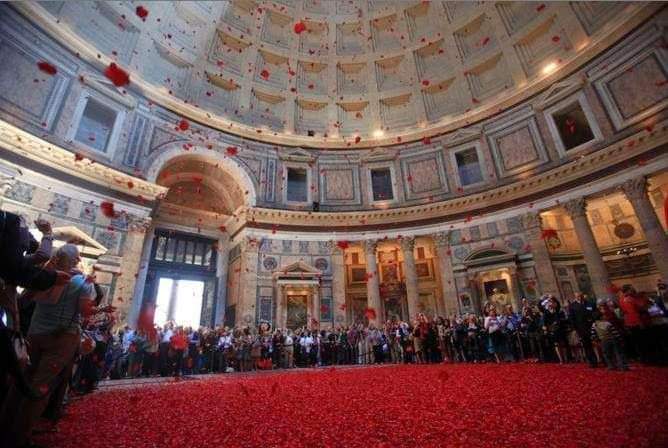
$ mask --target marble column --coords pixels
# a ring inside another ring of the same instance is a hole
[[[120,270],[123,275],[117,276],[114,292],[114,296],[110,303],[118,308],[118,322],[130,323],[129,318],[133,311],[133,300],[137,291],[140,295],[138,305],[141,309],[141,301],[143,297],[143,284],[140,291],[137,287],[138,274],[140,273],[141,262],[146,238],[152,238],[152,235],[147,234],[152,219],[133,216],[129,216],[128,228],[123,245],[120,252],[122,255],[120,262]]]
[[[644,235],[658,271],[663,281],[668,281],[668,241],[665,232],[648,196],[647,183],[647,179],[643,176],[626,181],[621,187],[633,207],[636,215],[642,228]]]
[[[259,253],[259,242],[254,238],[250,237],[246,237],[242,244],[241,263],[240,267],[241,271],[240,280],[241,284],[239,285],[240,291],[236,314],[235,326],[243,326],[254,325],[256,321],[257,281],[257,273]]]
[[[442,292],[442,302],[441,306],[445,315],[450,316],[459,312],[458,297],[450,253],[450,237],[449,232],[442,232],[431,235],[436,249],[438,265],[438,274],[441,282]]]
[[[331,241],[328,244],[330,250],[332,279],[332,308],[333,323],[334,327],[345,324],[346,285],[345,272],[345,257],[344,250],[339,247],[335,242]]]
[[[0,206],[2,206],[3,200],[7,192],[12,188],[16,181],[16,177],[20,175],[20,172],[16,169],[10,166],[0,163]]]
[[[128,323],[132,328],[136,327],[137,323],[145,297],[146,280],[149,268],[150,260],[154,239],[154,228],[151,226],[145,233],[145,235],[140,263],[136,278],[130,311],[128,318]]]
[[[216,247],[217,251],[216,259],[217,281],[217,292],[214,322],[216,326],[224,324],[225,315],[227,304],[227,284],[229,264],[229,237],[225,234],[218,239]]]
[[[377,246],[378,242],[375,240],[366,240],[364,243],[367,277],[366,286],[367,284],[367,306],[374,311],[376,316],[375,319],[369,319],[370,323],[377,325],[384,320],[382,315],[383,311],[381,303],[379,287],[379,278],[376,254]]]
[[[602,256],[596,243],[594,235],[587,218],[586,211],[586,199],[582,197],[567,202],[563,205],[573,221],[575,231],[583,253],[583,257],[592,283],[592,287],[596,298],[604,298],[609,296],[610,279]]]
[[[408,311],[409,315],[409,320],[415,319],[419,311],[419,296],[418,281],[415,263],[414,249],[415,247],[415,237],[404,237],[400,240],[404,261],[404,272],[406,287]]]
[[[511,304],[515,312],[521,312],[520,302],[522,291],[518,271],[516,267],[510,267],[509,270],[511,285],[510,285],[512,293]]]
[[[309,327],[317,329],[319,327],[321,318],[321,304],[320,299],[319,288],[318,284],[311,287],[312,293],[312,315],[309,321]]]
[[[534,267],[538,281],[539,293],[550,293],[558,296],[559,289],[548,248],[542,234],[542,219],[539,212],[533,212],[525,214],[524,219],[526,232],[531,249],[534,262]]]

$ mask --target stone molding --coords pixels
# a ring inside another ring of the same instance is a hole
[[[140,196],[145,200],[153,201],[164,196],[169,189],[130,175],[87,159],[76,162],[74,153],[59,146],[43,140],[4,121],[0,120],[0,146],[4,149],[38,163],[77,177],[109,189],[134,197]]]
[[[526,201],[527,196],[544,194],[546,190],[557,189],[569,182],[574,182],[630,159],[636,158],[658,147],[668,144],[668,119],[656,124],[652,132],[643,129],[600,150],[581,156],[552,169],[515,182],[480,192],[439,202],[421,205],[380,210],[369,210],[349,212],[313,212],[272,209],[256,207],[243,210],[239,215],[247,222],[281,225],[298,225],[304,227],[349,227],[351,223],[364,222],[367,227],[389,223],[401,223],[410,224],[416,221],[436,218],[445,220],[454,215],[461,215],[464,210],[470,215],[483,208],[496,207],[500,208],[511,201]]]

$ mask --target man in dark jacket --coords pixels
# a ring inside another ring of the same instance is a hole
[[[51,288],[55,284],[59,274],[53,270],[46,270],[36,266],[34,261],[24,256],[26,252],[33,252],[37,249],[38,245],[28,230],[27,226],[23,225],[21,217],[13,213],[0,210],[0,278],[10,284],[32,289],[43,290]],[[69,275],[61,273],[61,284],[69,281]]]
[[[579,337],[583,347],[588,362],[591,367],[597,367],[597,359],[594,352],[591,339],[591,330],[594,319],[594,314],[596,311],[596,305],[591,301],[586,299],[582,293],[576,293],[574,301],[569,304],[569,319],[572,325]]]

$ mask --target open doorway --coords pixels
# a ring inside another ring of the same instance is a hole
[[[154,322],[161,326],[167,321],[172,320],[178,325],[195,328],[199,327],[201,320],[202,305],[204,297],[205,281],[177,279],[166,277],[161,277],[158,282],[158,287],[156,297],[156,304]]]

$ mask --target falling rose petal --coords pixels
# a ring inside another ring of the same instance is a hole
[[[37,64],[38,69],[43,72],[47,74],[52,76],[56,74],[57,73],[57,69],[55,66],[48,62],[44,61],[39,61]]]
[[[130,189],[133,189],[134,187],[134,183],[132,181],[128,181],[127,183],[127,187]]]
[[[130,78],[129,74],[124,70],[117,66],[117,64],[112,62],[109,66],[105,69],[104,74],[116,87],[121,87],[129,84]]]
[[[360,136],[356,136],[355,139],[355,143],[357,143],[355,144],[360,143],[361,139],[361,137]]]
[[[552,35],[551,41],[555,43],[559,43],[561,39],[560,36],[556,35],[554,35],[553,37]]]
[[[234,146],[228,146],[226,149],[226,154],[229,156],[236,156],[238,153],[238,148]]]
[[[306,26],[304,22],[300,21],[294,24],[294,32],[299,35],[300,34],[306,30]]]
[[[114,208],[114,204],[111,202],[107,201],[103,201],[100,205],[100,207],[101,211],[104,216],[109,218],[113,218],[117,217],[117,213]]]
[[[183,131],[187,131],[189,128],[189,122],[185,119],[181,119],[178,124],[178,130]]]
[[[338,245],[336,246],[342,250],[345,250],[349,248],[349,242],[344,240],[340,241],[337,241],[336,245]]]
[[[222,232],[226,232],[226,227],[225,225],[221,225],[220,227],[219,225],[219,230]]]
[[[482,40],[481,45],[483,46],[487,45],[490,41],[490,37],[486,37]]]
[[[263,69],[260,74],[260,75],[263,79],[268,80],[270,76],[269,70]]]
[[[431,141],[430,137],[425,137],[422,139],[422,143],[426,145],[432,144],[431,143]]]
[[[364,312],[365,317],[370,320],[374,320],[376,317],[376,311],[372,308],[366,308]]]
[[[76,163],[77,162],[81,161],[85,158],[84,157],[82,154],[78,153],[74,153],[74,158]]]
[[[543,11],[546,7],[547,6],[543,3],[542,3],[536,7],[536,11],[539,12]]]
[[[426,79],[422,81],[422,85],[424,86],[428,86],[430,85],[430,81]]]
[[[147,16],[149,15],[149,11],[143,6],[142,7],[141,5],[136,7],[136,15],[144,21],[145,21]]]

